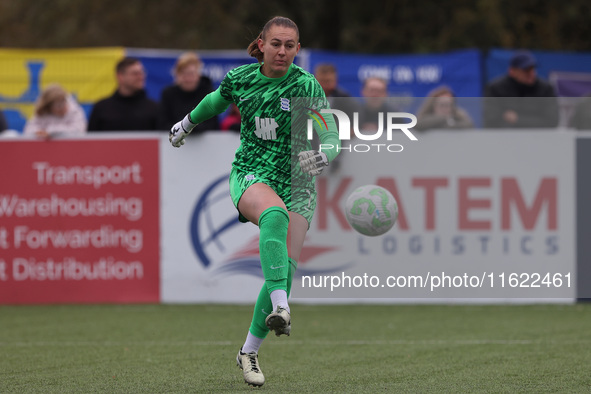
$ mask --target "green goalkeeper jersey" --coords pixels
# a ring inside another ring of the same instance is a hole
[[[256,63],[238,67],[228,72],[218,89],[207,97],[191,112],[190,117],[196,124],[215,113],[221,113],[232,101],[238,106],[241,116],[240,146],[236,152],[233,166],[247,173],[261,173],[268,177],[290,183],[295,178],[310,178],[301,173],[297,159],[297,153],[311,148],[307,133],[309,115],[329,106],[324,93],[314,76],[293,63],[286,75],[280,78],[268,78],[260,72],[261,65]],[[329,150],[322,149],[330,161],[337,155],[339,147],[338,131],[332,115],[324,115],[324,122],[312,122],[323,146],[334,146]]]

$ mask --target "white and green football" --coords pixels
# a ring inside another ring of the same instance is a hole
[[[384,234],[392,228],[398,217],[398,206],[396,201],[392,194],[384,188],[376,185],[365,185],[355,189],[348,197],[346,201],[345,208],[346,217],[350,225],[358,232],[367,236],[378,236]]]

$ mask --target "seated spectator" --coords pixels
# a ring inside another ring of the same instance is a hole
[[[160,128],[164,130],[169,130],[178,120],[183,118],[188,113],[208,94],[213,91],[212,81],[208,77],[201,75],[202,65],[202,61],[195,53],[189,52],[183,54],[178,58],[173,71],[174,80],[174,84],[170,85],[163,89],[160,100]],[[198,134],[207,130],[219,130],[220,128],[218,117],[214,116],[196,126],[192,131],[192,135]]]
[[[346,113],[350,119],[353,119],[353,113],[357,111],[359,107],[357,101],[346,91],[338,86],[338,75],[336,67],[332,64],[328,63],[320,63],[315,68],[314,75],[328,99],[331,108],[340,110]],[[335,120],[338,126],[338,121],[335,117]]]
[[[576,106],[573,114],[569,122],[569,126],[578,130],[591,130],[591,95],[588,95],[581,99],[581,100]]]
[[[1,109],[0,112],[0,133],[8,129],[8,125],[5,117]]]
[[[537,76],[536,70],[537,62],[535,58],[529,51],[518,51],[511,58],[507,74],[493,81],[486,87],[484,109],[484,126],[490,128],[542,128],[557,127],[559,119],[559,110],[555,92],[551,85]]]
[[[87,129],[87,122],[85,114],[83,110],[73,97],[69,94],[58,84],[49,84],[41,93],[35,105],[35,110],[33,115],[26,123],[23,131],[23,135],[34,136],[41,139],[48,139],[57,135],[63,135],[80,136],[85,134]]]
[[[229,108],[229,112],[227,116],[221,121],[220,127],[222,131],[231,131],[240,132],[241,124],[241,115],[239,110],[236,104],[232,103]]]
[[[440,86],[430,92],[417,113],[417,125],[414,127],[418,130],[439,129],[456,129],[473,128],[474,124],[468,113],[463,109],[457,106],[456,102],[456,98],[452,90],[448,87],[444,86]]]
[[[398,112],[394,106],[388,102],[387,80],[375,77],[369,77],[363,82],[363,86],[361,92],[363,99],[363,101],[359,109],[359,130],[377,131],[379,123],[379,113],[383,113],[382,117],[384,128],[386,124],[386,114],[389,112]]]
[[[117,89],[112,96],[98,101],[94,106],[90,114],[88,131],[135,131],[158,130],[158,104],[147,96],[145,89],[146,74],[142,63],[138,59],[127,57],[118,62],[116,67]]]
[[[332,63],[319,63],[314,70],[314,75],[324,92],[332,109],[340,110],[346,113],[351,121],[355,112],[359,109],[358,102],[346,91],[338,86],[338,74],[337,69]],[[345,155],[338,155],[331,163],[327,171],[323,172],[324,175],[334,174],[340,169],[341,161]],[[318,149],[320,145],[320,140],[317,134],[314,132],[312,143],[313,149]],[[346,148],[348,141],[340,141]],[[339,128],[338,120],[335,116],[335,122]],[[352,135],[352,128],[349,134]]]
[[[328,63],[321,63],[316,66],[314,70],[314,75],[317,80],[322,88],[327,98],[338,97],[350,97],[350,94],[338,86],[338,76],[336,67],[332,64]]]

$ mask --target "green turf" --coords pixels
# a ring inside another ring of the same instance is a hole
[[[391,306],[344,305],[330,306],[292,305],[292,337],[269,337],[260,352],[260,363],[267,380],[261,391],[276,392],[368,392],[452,392],[514,393],[519,392],[591,392],[591,304],[572,305],[479,306],[417,305]],[[255,390],[245,385],[233,358],[245,337],[252,307],[221,305],[142,305],[110,306],[38,306],[0,307],[0,393],[47,393],[140,393],[251,392]]]

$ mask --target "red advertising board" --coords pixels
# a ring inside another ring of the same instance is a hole
[[[0,142],[0,156],[2,164],[0,171],[0,304],[61,303],[128,303],[159,302],[159,162],[158,139],[128,139],[98,140],[17,141]]]

